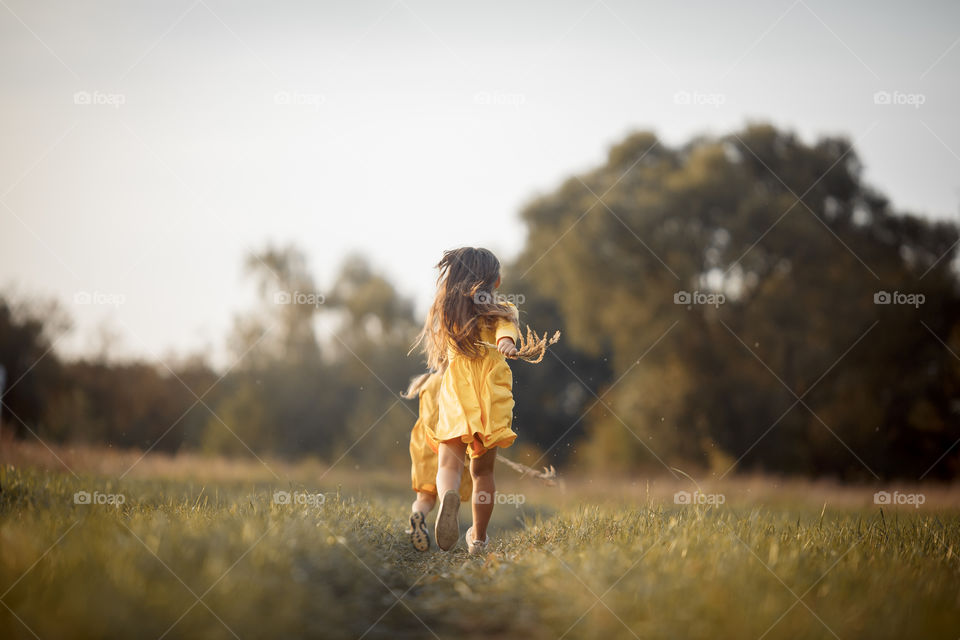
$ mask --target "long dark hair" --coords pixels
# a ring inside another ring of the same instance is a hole
[[[459,354],[469,358],[482,357],[487,347],[479,343],[479,336],[482,329],[491,326],[499,317],[517,321],[513,308],[497,302],[494,296],[494,286],[500,276],[500,262],[492,252],[484,248],[464,247],[445,252],[436,267],[440,270],[437,282],[437,293],[428,313],[425,324],[411,351],[420,345],[426,354],[428,367],[438,371],[446,365],[447,348],[451,347]]]

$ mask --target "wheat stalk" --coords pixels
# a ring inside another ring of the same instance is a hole
[[[555,332],[549,339],[546,332],[540,337],[528,324],[526,338],[521,332],[518,346],[518,352],[515,358],[534,364],[541,362],[545,354],[548,347],[558,342],[561,334],[559,330]],[[485,342],[482,342],[483,345],[497,349],[497,345]]]
[[[548,346],[552,345],[558,342],[560,337],[560,331],[556,331],[553,336],[548,339],[546,331],[541,337],[527,325],[527,337],[521,336],[517,357],[531,363],[539,363],[543,358],[546,352]]]
[[[521,477],[533,477],[542,481],[548,486],[557,486],[560,481],[557,476],[557,472],[553,466],[544,467],[542,472],[525,465],[511,460],[499,454],[496,459],[510,467],[521,474]]]

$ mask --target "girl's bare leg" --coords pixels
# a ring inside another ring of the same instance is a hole
[[[494,465],[497,451],[495,448],[488,451],[481,456],[471,460],[471,474],[473,481],[473,498],[472,502],[473,522],[473,533],[474,539],[482,541],[486,539],[487,528],[493,511],[495,498]]]
[[[434,529],[434,535],[438,546],[441,550],[448,551],[455,546],[459,538],[459,525],[458,514],[460,503],[459,488],[464,465],[464,459],[466,444],[457,440],[440,443],[437,478],[436,482],[440,503]]]
[[[463,472],[464,460],[467,445],[459,440],[439,443],[438,460],[438,469],[436,482],[438,495],[442,497],[448,490],[459,491],[461,477]]]
[[[421,512],[425,514],[430,512],[434,507],[437,500],[437,496],[433,494],[422,492],[417,492],[417,499],[412,503],[412,512]]]

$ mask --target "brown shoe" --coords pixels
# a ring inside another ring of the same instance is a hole
[[[459,523],[458,514],[460,503],[459,491],[449,490],[442,497],[435,525],[435,537],[438,547],[442,550],[447,551],[454,547],[459,538]]]
[[[409,533],[412,546],[418,551],[422,552],[428,550],[430,546],[430,542],[426,522],[426,514],[415,510],[410,517],[410,528]]]
[[[488,536],[482,541],[476,539],[474,533],[472,525],[467,531],[465,535],[465,541],[467,544],[470,555],[480,555],[486,551],[488,543]]]

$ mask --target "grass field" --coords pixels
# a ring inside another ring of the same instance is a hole
[[[953,490],[933,495],[922,508],[873,506],[866,492],[768,481],[730,482],[724,505],[675,505],[669,484],[626,483],[607,485],[569,482],[565,489],[544,487],[499,468],[501,492],[523,498],[523,505],[503,504],[495,510],[492,551],[484,557],[469,557],[462,544],[450,553],[412,551],[403,532],[410,497],[405,478],[354,472],[336,474],[309,465],[283,471],[283,483],[255,465],[204,464],[202,460],[146,462],[121,480],[114,470],[66,459],[73,471],[8,458],[0,473],[0,638],[267,638],[290,637],[347,638],[957,638],[960,634],[960,519]],[[123,504],[76,504],[75,493],[89,491],[93,502],[122,494]],[[291,504],[275,503],[277,489],[292,492]],[[297,492],[324,497],[296,504]]]

